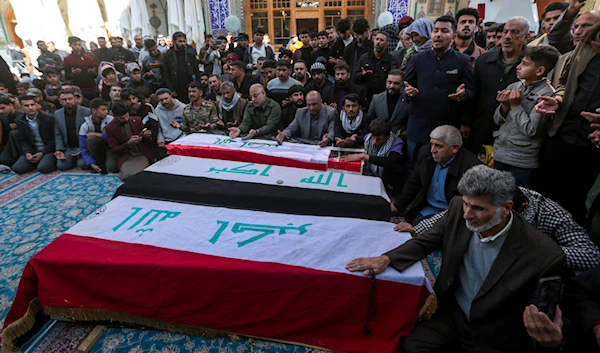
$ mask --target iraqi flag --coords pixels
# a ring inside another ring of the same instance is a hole
[[[5,321],[5,339],[27,329],[28,317],[41,309],[50,314],[80,320],[115,320],[192,333],[202,329],[247,335],[346,352],[396,352],[400,338],[408,334],[416,322],[419,310],[432,289],[419,262],[402,272],[389,268],[373,282],[362,274],[348,273],[343,266],[353,258],[379,255],[402,244],[410,238],[409,234],[394,232],[392,223],[355,219],[282,214],[193,205],[120,196],[69,230],[30,260],[23,274],[15,301]]]

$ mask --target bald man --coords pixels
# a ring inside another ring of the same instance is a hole
[[[586,12],[578,16],[580,11],[587,3],[576,0],[570,0],[568,8],[563,12],[547,35],[549,43],[554,46],[563,54],[573,50],[590,28],[600,20],[600,12],[596,10]]]
[[[317,143],[321,148],[329,145],[335,140],[335,123],[339,118],[337,110],[323,103],[320,93],[316,91],[310,91],[306,97],[306,107],[297,109],[294,119],[286,129],[282,131],[278,131],[277,140],[280,144],[286,139],[293,137],[298,137],[302,139]]]
[[[242,134],[247,134],[242,140],[245,140],[260,136],[271,135],[276,132],[276,127],[279,122],[281,115],[281,108],[279,104],[272,99],[266,96],[265,88],[262,84],[258,83],[252,85],[249,90],[249,97],[250,101],[247,105],[245,109],[242,121],[238,127],[233,127],[229,128],[229,137],[235,138]]]
[[[596,10],[592,10],[584,13],[577,17],[572,27],[572,32],[573,46],[569,47],[572,49],[579,43],[590,30],[593,27],[598,23],[600,23],[600,11]],[[556,65],[551,78],[551,81],[555,89],[558,88],[560,78],[563,73],[565,65],[569,58],[570,58],[573,51],[569,51],[560,57]],[[575,16],[569,13],[572,7],[571,5],[565,12],[564,16],[565,20],[563,21],[568,21],[569,29]],[[570,17],[570,21],[566,19]]]

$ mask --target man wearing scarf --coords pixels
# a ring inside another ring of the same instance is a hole
[[[221,96],[217,106],[218,110],[218,116],[223,123],[225,128],[233,127],[237,126],[241,123],[247,102],[235,89],[234,83],[227,81],[221,84],[219,89]]]
[[[408,49],[405,55],[401,66],[401,70],[405,71],[412,56],[417,53],[425,50],[429,50],[432,48],[431,37],[431,32],[433,31],[434,23],[430,20],[426,18],[420,18],[407,27],[405,33],[411,37],[413,41],[413,47]]]
[[[594,124],[600,123],[600,24],[596,24],[578,44],[566,65],[554,97],[540,97],[541,101],[535,108],[541,114],[554,117],[548,133],[550,137],[542,151],[541,160],[544,180],[540,191],[546,196],[556,201],[573,215],[574,219],[581,225],[587,225],[585,203],[587,194],[600,172],[600,155],[596,146],[589,140],[588,135],[594,133]]]
[[[364,137],[369,131],[369,120],[362,110],[361,100],[358,94],[352,93],[345,96],[343,102],[343,108],[340,112],[340,120],[337,121],[336,128],[336,137],[335,142],[338,147],[347,148],[356,148],[362,146]]]
[[[396,189],[396,184],[399,179],[396,172],[402,156],[403,142],[399,137],[391,133],[391,124],[387,118],[377,118],[369,124],[370,133],[366,134],[364,138],[364,148],[366,153],[355,154],[344,156],[343,159],[349,161],[364,161],[365,165],[363,169],[363,174],[382,178],[385,186],[391,189]]]

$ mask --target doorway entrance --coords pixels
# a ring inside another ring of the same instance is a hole
[[[296,26],[298,32],[301,29],[306,28],[311,32],[318,32],[319,20],[315,18],[316,19],[297,19],[296,22]]]

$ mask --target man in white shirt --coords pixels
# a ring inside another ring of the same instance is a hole
[[[257,62],[259,58],[264,57],[268,59],[274,60],[275,56],[272,47],[263,42],[265,31],[259,27],[254,30],[253,38],[254,36],[254,43],[248,47],[244,55],[243,61],[246,65],[247,69],[251,70],[254,75],[258,74]]]

